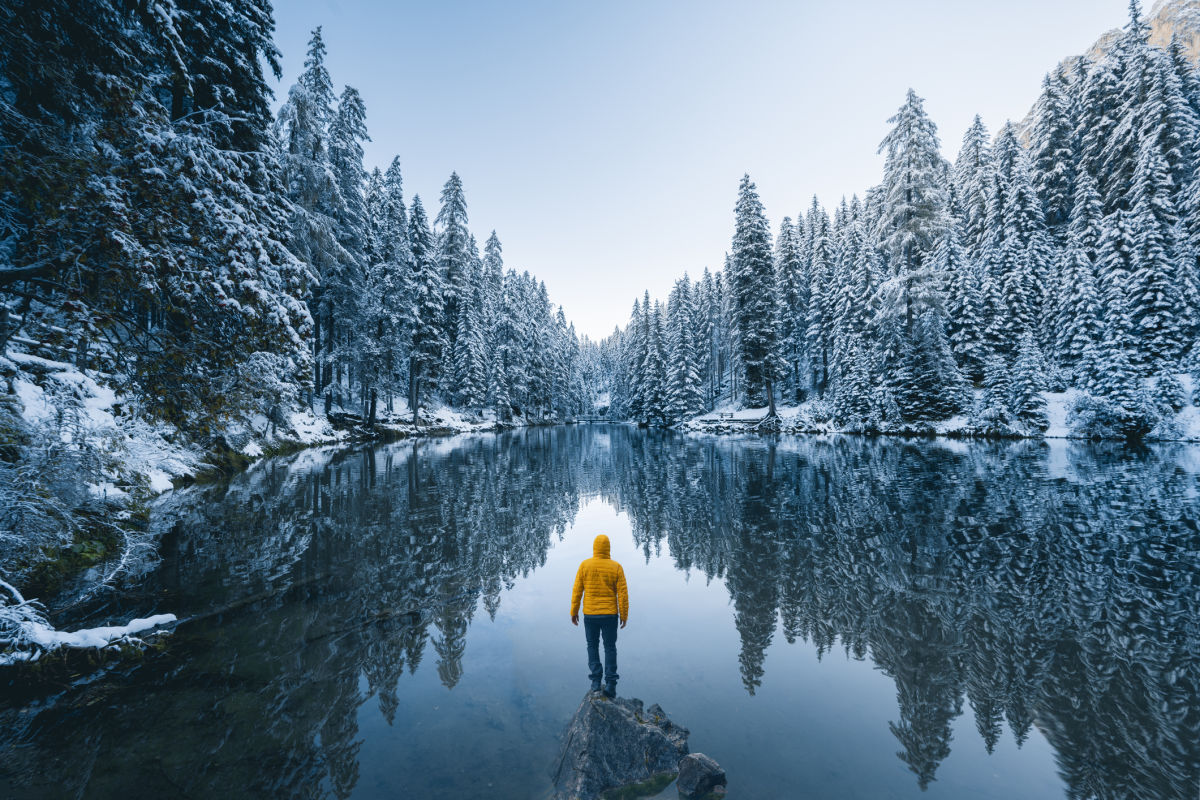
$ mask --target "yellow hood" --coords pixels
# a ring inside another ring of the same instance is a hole
[[[593,555],[597,558],[610,558],[610,540],[606,535],[600,534],[594,539],[593,548]]]

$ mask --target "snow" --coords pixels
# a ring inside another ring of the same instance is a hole
[[[150,490],[157,494],[171,489],[173,485],[170,474],[160,469],[154,468],[150,468],[145,473],[149,481]]]
[[[1043,393],[1046,400],[1046,410],[1049,427],[1043,435],[1047,438],[1070,438],[1072,434],[1067,423],[1067,419],[1070,407],[1075,401],[1079,394],[1075,389],[1060,393]]]
[[[682,430],[702,433],[753,433],[753,423],[765,417],[767,408],[744,409],[727,402],[717,406],[714,410],[698,415],[680,426]],[[821,416],[829,407],[820,400],[797,405],[781,405],[776,408],[783,433],[836,433],[840,430]],[[1049,426],[1041,437],[1047,439],[1064,439],[1079,438],[1067,422],[1071,407],[1082,394],[1081,390],[1069,389],[1064,392],[1043,392]],[[1200,407],[1188,405],[1179,412],[1173,421],[1180,432],[1177,441],[1200,442]],[[922,428],[941,437],[956,437],[971,434],[971,419],[966,415],[960,414],[947,419],[930,423]],[[1187,397],[1192,396],[1192,378],[1188,375],[1179,373],[1178,377]],[[720,414],[732,414],[732,417],[721,418]]]
[[[294,411],[288,417],[289,426],[294,433],[297,441],[301,444],[308,445],[333,441],[337,438],[335,432],[327,419],[319,417],[310,410],[306,409],[299,411]]]
[[[157,614],[147,618],[137,618],[124,625],[99,627],[70,632],[57,631],[47,625],[30,625],[26,632],[30,642],[47,651],[62,647],[75,648],[100,648],[114,642],[159,626],[177,621],[176,614]]]
[[[133,635],[177,621],[175,614],[160,614],[145,618],[137,618],[123,625],[98,627],[69,632],[56,630],[48,624],[37,601],[27,601],[14,586],[0,578],[0,586],[9,596],[0,607],[0,642],[6,646],[0,654],[0,666],[11,665],[19,662],[36,660],[41,654],[62,648],[101,648],[120,641],[137,642]]]

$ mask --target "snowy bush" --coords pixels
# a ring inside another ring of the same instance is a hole
[[[815,399],[806,404],[805,408],[811,422],[815,425],[828,425],[833,423],[835,414],[834,404],[831,401],[823,399]]]
[[[1068,411],[1067,424],[1074,435],[1090,439],[1135,439],[1144,437],[1158,425],[1161,419],[1152,406],[1142,403],[1131,410],[1110,400],[1081,393]]]
[[[1152,381],[1150,388],[1152,402],[1161,415],[1165,416],[1171,413],[1179,413],[1187,404],[1187,397],[1182,385],[1179,380],[1173,373],[1163,372]]]

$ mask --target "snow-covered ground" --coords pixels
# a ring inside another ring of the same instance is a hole
[[[745,409],[730,403],[723,403],[712,411],[697,416],[679,426],[686,431],[709,433],[751,433],[767,413],[767,408]],[[816,400],[797,405],[779,405],[776,410],[780,420],[780,430],[785,433],[834,433],[840,430],[831,419],[831,405],[825,401]],[[1040,437],[1050,439],[1085,438],[1070,427],[1069,420],[1071,407],[1082,393],[1074,389],[1063,392],[1043,392],[1049,426]],[[896,432],[921,432],[950,437],[968,436],[973,432],[972,422],[968,415],[960,414],[948,419],[919,426],[912,426]],[[1200,442],[1200,407],[1188,405],[1174,416],[1172,429],[1179,433],[1169,439],[1173,441]],[[1186,396],[1191,397],[1193,388],[1191,377],[1180,373],[1179,379]]]

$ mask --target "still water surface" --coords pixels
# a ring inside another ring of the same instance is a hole
[[[579,426],[355,450],[315,451],[265,463],[225,485],[177,492],[160,504],[153,523],[164,532],[161,565],[120,601],[126,612],[172,611],[184,619],[165,650],[52,692],[31,693],[10,681],[0,702],[0,796],[142,797],[542,798],[549,790],[563,730],[587,687],[583,634],[568,621],[570,583],[595,534],[607,533],[630,581],[631,619],[619,638],[620,694],[658,703],[692,732],[691,747],[715,757],[729,773],[730,798],[1198,798],[1200,790],[1200,450],[1182,446],[1135,451],[1077,444],[912,442],[855,438],[696,438],[610,426]]]

